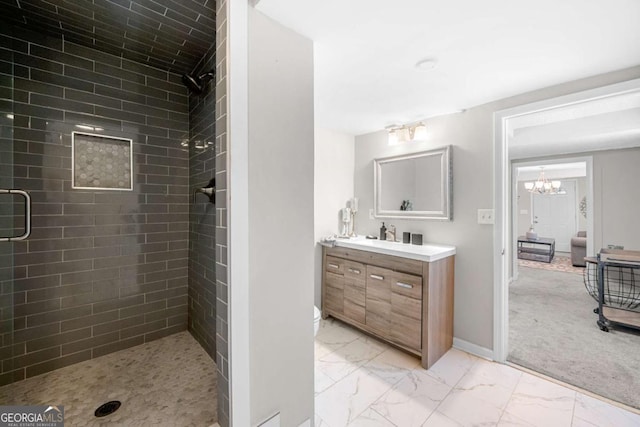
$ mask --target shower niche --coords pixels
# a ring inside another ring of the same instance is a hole
[[[122,190],[129,191],[133,190],[133,159],[132,155],[133,143],[131,139],[77,132],[72,132],[72,189],[102,190]]]

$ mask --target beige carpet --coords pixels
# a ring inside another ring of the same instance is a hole
[[[545,270],[552,271],[558,271],[578,274],[582,275],[585,267],[576,267],[572,266],[570,258],[565,256],[560,255],[556,255],[551,263],[536,261],[519,259],[517,264],[521,267],[525,267]]]
[[[597,316],[593,311],[597,304],[586,290],[581,276],[564,272],[527,268],[520,268],[518,280],[512,282],[509,287],[509,361],[611,399],[640,409],[640,331],[621,327],[611,328],[610,332],[602,332],[596,324]]]

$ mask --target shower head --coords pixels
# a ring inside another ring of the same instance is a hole
[[[182,74],[182,80],[186,87],[192,92],[198,94],[202,93],[204,84],[210,80],[214,78],[215,74],[213,70],[212,70],[195,77],[189,74]]]

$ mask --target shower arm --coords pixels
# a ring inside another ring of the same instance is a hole
[[[210,204],[211,203],[215,204],[215,178],[212,178],[209,182],[207,186],[200,188],[196,188],[193,193],[193,203],[195,203],[197,194],[202,193],[208,196],[210,200]]]

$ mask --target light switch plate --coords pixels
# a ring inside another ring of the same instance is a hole
[[[477,213],[478,219],[478,224],[494,224],[494,210],[492,209],[478,209]]]
[[[369,209],[369,219],[373,219],[371,220],[375,219],[374,215],[374,211],[373,209]]]

